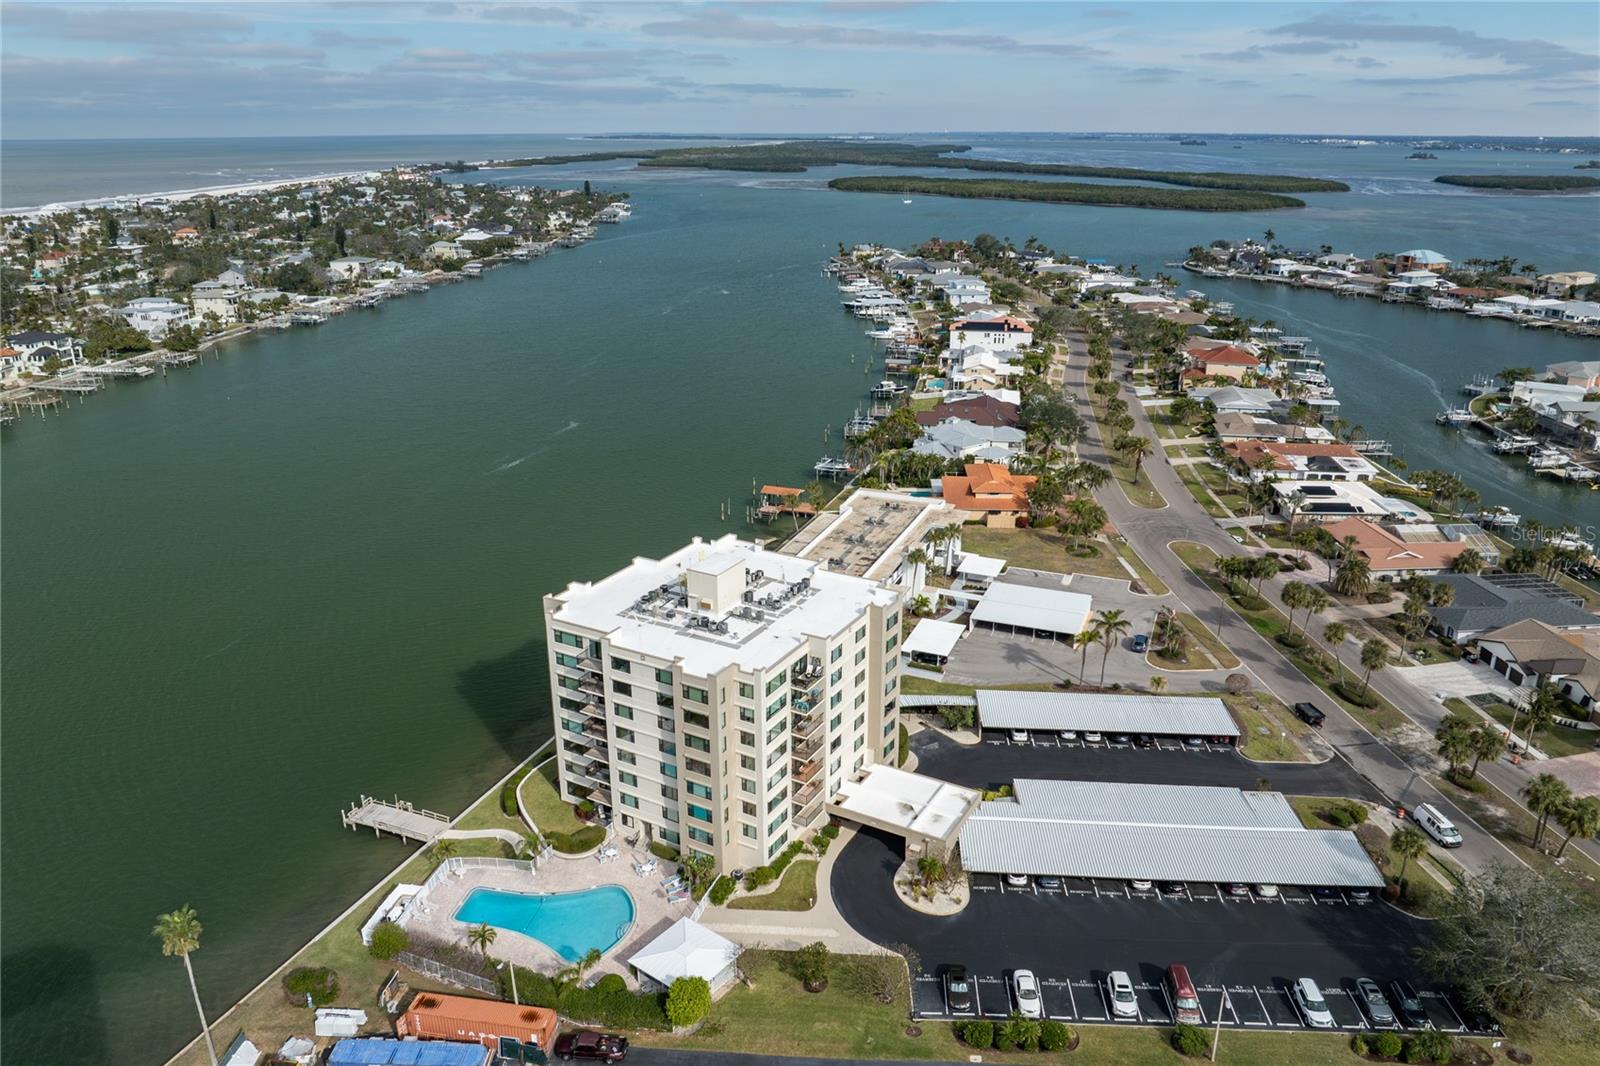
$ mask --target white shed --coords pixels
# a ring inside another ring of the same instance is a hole
[[[663,987],[670,987],[673,981],[682,977],[703,977],[715,992],[734,978],[737,958],[743,949],[738,945],[685,916],[653,940],[629,959],[629,965]]]

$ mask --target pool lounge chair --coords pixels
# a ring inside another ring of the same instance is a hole
[[[669,892],[683,887],[685,883],[681,876],[675,874],[661,880],[661,887],[665,890]]]
[[[667,898],[667,903],[672,904],[681,903],[691,898],[690,892],[686,889],[679,889],[668,893]]]

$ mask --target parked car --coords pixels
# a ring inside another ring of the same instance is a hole
[[[1112,971],[1107,978],[1107,992],[1112,1012],[1116,1017],[1137,1017],[1138,1009],[1134,989],[1129,975],[1123,971]]]
[[[947,1010],[952,1013],[962,1013],[971,1012],[974,1008],[974,994],[973,985],[964,966],[948,966],[945,971],[944,977],[945,995]]]
[[[1020,888],[1024,888],[1029,887],[1030,881],[1028,875],[1013,873],[1009,873],[1005,875],[1005,882],[1008,886]]]
[[[1066,742],[1075,742],[1079,739],[1075,730],[1061,730],[1058,735],[1060,740]]]
[[[1037,886],[1043,889],[1054,891],[1059,891],[1064,887],[1060,877],[1052,875],[1044,875],[1036,878]]]
[[[1352,900],[1367,901],[1372,898],[1372,890],[1367,887],[1354,887],[1346,890],[1346,897]]]
[[[557,1058],[566,1061],[585,1059],[609,1063],[620,1062],[625,1058],[629,1046],[626,1037],[586,1030],[561,1034],[557,1039],[553,1049]]]
[[[1137,653],[1143,653],[1147,651],[1149,646],[1149,636],[1146,634],[1139,634],[1133,637],[1132,646],[1132,650]]]
[[[1250,896],[1250,890],[1247,885],[1240,883],[1234,883],[1221,886],[1228,896],[1238,898],[1244,898]]]
[[[1117,733],[1111,735],[1110,742],[1116,745],[1128,745],[1131,741],[1131,737],[1125,733]]]
[[[1147,879],[1133,879],[1129,881],[1130,887],[1136,891],[1148,891],[1152,889],[1152,882]]]
[[[1459,830],[1436,808],[1430,804],[1422,804],[1412,811],[1412,818],[1425,833],[1441,846],[1447,848],[1456,848],[1462,846],[1463,841]]]
[[[1259,884],[1255,886],[1255,894],[1262,898],[1276,898],[1279,894],[1278,886],[1271,884]]]
[[[1308,724],[1320,728],[1324,722],[1327,714],[1310,702],[1298,702],[1293,705],[1293,711],[1295,715]]]
[[[1192,736],[1185,739],[1185,744],[1189,747],[1193,748],[1204,747],[1205,741],[1202,737]]]
[[[1400,978],[1390,981],[1389,988],[1390,997],[1395,1010],[1404,1026],[1411,1029],[1424,1029],[1432,1026],[1421,999],[1414,987],[1407,981]]]
[[[1012,743],[1025,744],[1030,741],[1030,733],[1026,730],[1014,729],[1010,731],[1010,739]]]
[[[1137,734],[1136,743],[1139,748],[1150,748],[1155,746],[1155,741],[1153,735],[1146,733]]]
[[[1331,886],[1315,886],[1311,888],[1312,895],[1319,900],[1340,900],[1343,898],[1339,889]]]
[[[1083,738],[1086,743],[1101,743],[1103,740],[1103,734],[1093,731],[1088,731],[1083,734]]]
[[[1012,991],[1018,1013],[1028,1019],[1041,1019],[1044,1015],[1038,982],[1031,970],[1019,969],[1013,972],[1011,979]]]
[[[1163,881],[1161,887],[1162,894],[1173,895],[1187,895],[1187,888],[1185,883],[1180,881]]]
[[[1166,980],[1168,992],[1177,1022],[1195,1025],[1204,1025],[1204,1015],[1201,1008],[1197,992],[1185,966],[1180,964],[1172,964],[1167,969]]]
[[[1315,981],[1307,976],[1295,981],[1292,990],[1292,997],[1306,1024],[1314,1028],[1333,1028],[1335,1023],[1321,992]]]
[[[1357,993],[1364,1011],[1374,1027],[1393,1027],[1397,1025],[1396,1015],[1378,984],[1369,978],[1363,977],[1356,980]]]

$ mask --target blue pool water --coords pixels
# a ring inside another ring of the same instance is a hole
[[[621,939],[633,922],[635,906],[627,892],[618,886],[605,886],[578,892],[551,894],[525,894],[480,888],[471,892],[454,916],[456,920],[470,924],[484,924],[517,932],[538,940],[569,962],[577,962],[591,949],[607,950]]]

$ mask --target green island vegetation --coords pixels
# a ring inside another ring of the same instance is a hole
[[[1470,188],[1544,192],[1585,190],[1600,188],[1600,179],[1583,175],[1445,175],[1434,178],[1434,182]]]
[[[1073,182],[1052,183],[998,179],[956,179],[909,176],[865,176],[832,179],[829,188],[853,192],[910,193],[968,198],[997,199],[1197,211],[1254,211],[1306,206],[1296,198],[1263,192],[1190,189],[1173,189],[1128,185],[1102,185]]]
[[[1007,173],[1124,180],[1143,180],[1205,189],[1272,192],[1348,192],[1348,185],[1334,180],[1286,175],[1147,170],[1138,168],[1019,162],[954,155],[970,151],[969,145],[823,140],[800,140],[774,144],[705,146],[647,150],[609,151],[495,161],[485,166],[516,167],[638,159],[641,166],[777,172],[802,172],[813,166],[839,165],[929,167]],[[445,164],[441,169],[477,170],[477,164]]]

